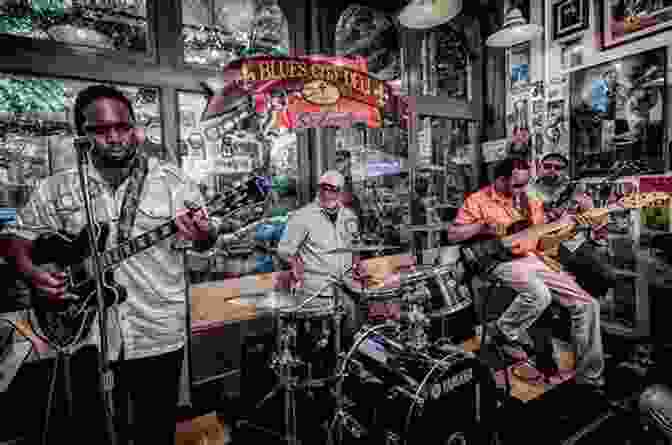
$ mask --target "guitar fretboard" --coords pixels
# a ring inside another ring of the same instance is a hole
[[[102,268],[106,271],[114,268],[127,259],[178,233],[178,226],[173,219],[123,243],[108,249],[101,253],[100,258]],[[263,201],[266,196],[262,193],[252,196],[248,191],[249,183],[243,183],[229,192],[217,198],[205,206],[209,214],[226,216],[252,204],[257,204]],[[71,267],[74,284],[76,287],[84,282],[74,277],[80,277],[84,278],[85,274],[80,274],[79,267]],[[93,271],[93,258],[87,257],[81,266]],[[258,217],[257,212],[251,212],[250,219]]]

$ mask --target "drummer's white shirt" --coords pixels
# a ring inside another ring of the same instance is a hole
[[[299,256],[303,260],[305,269],[304,281],[304,289],[311,294],[321,289],[326,283],[328,274],[338,275],[352,264],[352,254],[327,254],[326,252],[333,249],[350,247],[354,236],[358,232],[359,228],[356,215],[349,208],[341,208],[334,224],[325,216],[316,200],[300,209],[289,219],[286,229],[278,246],[278,254],[286,259],[292,256]],[[331,296],[330,288],[323,296]]]
[[[128,301],[108,311],[110,359],[116,360],[123,346],[125,358],[130,359],[152,356],[174,351],[182,347],[185,341],[185,293],[184,270],[181,254],[171,248],[171,237],[123,262],[115,271],[115,280],[127,289]],[[18,218],[19,224],[30,226],[46,226],[76,234],[85,228],[86,219],[77,169],[58,173],[44,180],[36,189],[26,206],[19,211]],[[171,220],[176,214],[177,206],[183,206],[185,200],[203,203],[202,196],[196,184],[185,176],[179,167],[150,157],[148,174],[145,181],[131,236],[137,236]],[[108,248],[116,244],[118,219],[128,179],[114,193],[92,166],[89,170],[89,182],[91,186],[92,203],[98,220],[110,222],[110,234],[108,238]],[[98,328],[96,322],[85,344],[98,343]]]

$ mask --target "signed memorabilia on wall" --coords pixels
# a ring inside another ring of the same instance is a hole
[[[651,173],[664,169],[664,120],[666,73],[666,52],[664,47],[570,73],[571,135],[573,173],[576,177],[605,175],[615,162],[637,160],[646,165]]]
[[[672,0],[605,0],[602,12],[603,46],[607,48],[668,28],[672,25]]]
[[[553,40],[557,40],[574,37],[579,33],[586,30],[589,26],[589,0],[561,0],[555,2],[552,7],[552,24]]]
[[[561,153],[569,158],[569,128],[565,110],[566,106],[564,100],[555,100],[548,103],[548,114],[544,128],[545,151],[550,152]]]
[[[508,117],[508,134],[514,142],[525,144],[528,143],[530,137],[529,122],[529,99],[524,95],[523,97],[513,98],[512,109]]]

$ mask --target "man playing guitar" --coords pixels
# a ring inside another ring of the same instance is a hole
[[[536,254],[537,239],[519,238],[511,247],[514,258],[496,265],[490,273],[519,293],[514,301],[490,329],[496,342],[501,345],[520,346],[528,341],[527,329],[540,317],[553,300],[568,308],[572,317],[572,339],[576,357],[576,370],[577,382],[599,387],[605,384],[602,375],[604,364],[600,325],[599,303],[580,287],[569,274],[551,271]],[[502,227],[510,226],[516,219],[513,197],[513,187],[523,185],[513,183],[515,178],[524,177],[516,169],[524,168],[524,164],[518,163],[511,159],[506,159],[496,166],[493,183],[468,196],[448,232],[448,238],[455,242],[502,235]],[[543,202],[529,200],[529,223],[540,224],[544,223]]]
[[[115,373],[116,411],[122,421],[120,443],[133,439],[134,443],[174,443],[179,384],[184,353],[185,329],[184,276],[181,252],[172,249],[170,240],[165,240],[139,254],[124,261],[115,272],[115,280],[127,289],[126,301],[110,309],[109,325],[110,353],[112,361],[119,358]],[[177,166],[147,156],[143,148],[144,137],[134,125],[134,115],[131,103],[119,90],[106,86],[91,86],[77,96],[74,111],[76,131],[81,136],[88,136],[94,144],[90,155],[93,168],[89,170],[92,206],[99,222],[111,222],[108,243],[114,245],[169,221],[175,216],[179,239],[210,241],[209,217],[204,210],[185,210],[187,201],[201,205],[202,197],[198,186],[187,178]],[[20,210],[17,218],[20,225],[46,227],[78,234],[85,228],[86,218],[77,168],[49,176],[35,191],[26,206]],[[78,432],[66,425],[52,425],[69,436],[76,433],[90,443],[107,443],[106,438],[100,436],[104,429],[96,417],[103,412],[98,393],[95,343],[98,331],[95,327],[74,356],[72,372],[74,416]],[[38,292],[37,298],[63,299],[65,290],[65,273],[43,271],[33,263],[32,240],[16,237],[4,243],[17,267]],[[131,427],[127,429],[125,404],[129,400],[133,401],[133,419]],[[65,441],[65,436],[55,439],[53,443]]]
[[[530,199],[536,199],[544,201],[544,215],[547,223],[557,221],[569,214],[574,215],[594,208],[594,203],[592,197],[586,193],[577,191],[569,182],[566,173],[569,162],[561,153],[551,153],[544,156],[539,167],[539,175],[528,188]],[[558,256],[561,264],[572,274],[576,277],[578,283],[593,296],[597,298],[604,296],[608,290],[614,286],[615,277],[611,268],[597,257],[592,241],[587,233],[579,232],[573,236],[560,243]],[[592,229],[592,239],[596,240],[605,236],[608,219],[606,214],[601,224]]]

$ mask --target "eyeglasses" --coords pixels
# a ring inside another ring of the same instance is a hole
[[[334,193],[339,191],[339,189],[333,186],[325,184],[320,184],[320,189],[328,192],[332,192]]]
[[[565,166],[563,165],[548,163],[543,163],[543,168],[547,170],[561,171],[565,169]]]

